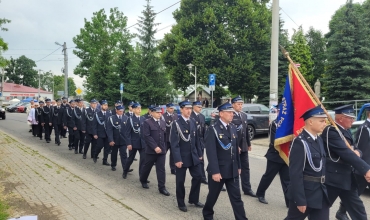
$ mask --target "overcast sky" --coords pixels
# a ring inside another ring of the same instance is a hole
[[[145,4],[145,0],[67,0],[60,1],[54,0],[0,0],[0,17],[10,19],[11,23],[5,26],[10,30],[7,32],[0,32],[0,36],[9,44],[9,50],[2,54],[7,58],[16,58],[23,55],[36,61],[41,60],[37,63],[37,68],[45,71],[52,70],[54,74],[61,75],[61,69],[64,64],[62,50],[54,42],[67,43],[69,62],[69,76],[74,76],[77,86],[82,86],[83,79],[73,75],[73,70],[80,60],[71,52],[74,46],[72,38],[78,34],[80,29],[84,26],[84,18],[91,19],[93,13],[103,8],[108,14],[110,8],[117,7],[128,17],[128,26],[135,24],[142,11]],[[345,4],[346,0],[280,0],[280,12],[285,23],[284,28],[289,30],[289,32],[301,25],[305,31],[311,26],[322,31],[324,33],[328,32],[328,23],[334,13],[341,5]],[[172,14],[180,5],[177,0],[152,0],[152,4],[156,12],[160,11],[174,4],[174,6],[157,15],[156,22],[160,23],[156,37],[160,40],[172,28],[169,26],[175,23]],[[363,0],[356,0],[353,2],[363,2]],[[47,57],[46,56],[56,50],[56,52]],[[134,27],[129,31],[136,32]]]

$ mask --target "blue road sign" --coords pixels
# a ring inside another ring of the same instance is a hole
[[[124,87],[123,83],[121,83],[120,86],[120,93],[123,93]]]
[[[216,76],[215,74],[209,74],[209,86],[215,86]]]

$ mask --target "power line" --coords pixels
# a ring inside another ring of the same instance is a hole
[[[35,62],[38,62],[42,60],[51,55],[57,51],[62,47],[60,45],[56,50],[46,56],[41,59]]]
[[[164,11],[165,11],[172,7],[181,2],[182,1],[179,1],[175,3],[162,10],[157,13],[154,14],[157,15],[163,12]],[[128,29],[137,25],[139,23],[136,23],[132,25],[127,28]]]
[[[156,31],[159,32],[169,27],[171,27],[176,24],[172,24],[170,25],[169,25],[158,30]]]
[[[298,28],[299,26],[287,13],[280,7],[281,10],[289,17],[291,21],[297,25]]]

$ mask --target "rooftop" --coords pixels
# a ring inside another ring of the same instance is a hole
[[[29,93],[38,93],[38,88],[35,88],[27,86],[17,84],[13,83],[8,83],[4,82],[4,85],[3,92],[12,92]],[[41,94],[42,93],[46,93],[50,94],[53,92],[49,92],[42,89],[40,89]]]

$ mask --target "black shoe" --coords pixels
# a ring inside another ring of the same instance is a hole
[[[112,171],[116,171],[116,167],[112,167],[111,169]]]
[[[244,195],[248,195],[252,197],[257,197],[255,193],[251,190],[244,192]]]
[[[264,197],[258,197],[259,202],[263,203],[264,204],[268,204],[268,203],[265,199]]]
[[[83,154],[83,159],[86,159],[86,154]]]
[[[81,151],[79,151],[79,154],[83,154],[83,152]]]
[[[148,189],[149,189],[149,185],[148,187],[147,183],[141,183],[143,188]]]
[[[102,165],[110,166],[110,165],[107,161],[103,161]]]
[[[226,191],[225,187],[222,187],[221,191]]]
[[[134,157],[134,161],[137,161],[136,157],[135,159]]]
[[[41,137],[40,140],[43,140]]]
[[[179,208],[178,206],[179,210],[184,211],[182,212],[187,212],[187,207],[186,206],[182,207],[179,206]]]
[[[68,138],[66,136],[62,136],[64,138]]]
[[[127,178],[127,172],[124,172],[122,176],[124,180],[125,179]]]
[[[203,208],[204,206],[205,205],[199,202],[193,203],[194,202],[189,202],[189,204],[193,204],[197,207],[199,208]]]
[[[32,132],[32,129],[30,129],[29,132]]]
[[[97,161],[97,158],[93,158],[94,163],[98,162]]]
[[[50,143],[50,141],[48,140],[45,141],[48,143]]]
[[[208,184],[207,180],[204,179],[200,182],[207,185],[208,185]]]
[[[176,175],[176,170],[172,169],[171,170],[171,174]]]
[[[345,211],[344,207],[340,206],[339,210],[336,212],[336,219],[341,220],[350,220],[346,213],[346,209]]]
[[[78,152],[76,151],[73,153],[78,154]]]
[[[130,169],[126,172],[128,173],[133,171],[133,169]]]
[[[69,150],[72,150],[72,148],[73,147],[69,146]]]
[[[59,147],[61,143],[62,142],[60,142],[56,144],[58,145]]]
[[[151,182],[147,180],[146,182],[149,183]]]
[[[161,190],[159,190],[160,193],[166,196],[170,196],[170,193],[165,189]]]

